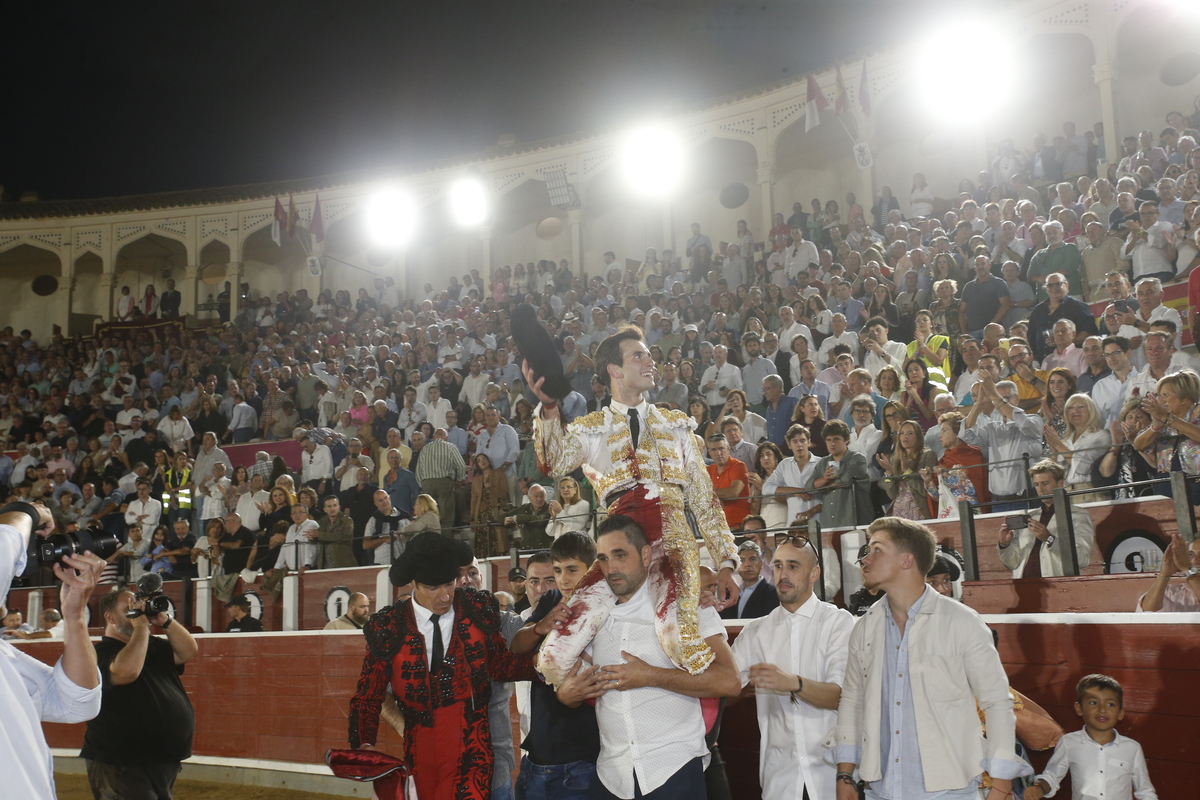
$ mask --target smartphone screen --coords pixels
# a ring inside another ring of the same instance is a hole
[[[1028,517],[1025,515],[1013,515],[1006,518],[1005,522],[1010,531],[1015,531],[1025,529],[1028,527]]]

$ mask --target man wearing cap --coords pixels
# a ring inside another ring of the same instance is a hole
[[[226,628],[226,632],[260,632],[264,630],[260,620],[250,614],[251,604],[245,595],[237,595],[229,602],[224,605],[229,613],[230,619]]]
[[[509,592],[514,598],[513,613],[519,614],[532,606],[527,592],[527,575],[525,569],[521,567],[512,567],[508,574]]]
[[[580,467],[611,514],[633,515],[652,541],[655,557],[648,580],[659,641],[671,662],[695,675],[704,671],[716,657],[701,634],[698,615],[699,591],[699,557],[694,539],[701,535],[720,570],[721,593],[736,601],[738,590],[733,578],[736,555],[733,539],[693,435],[691,418],[683,411],[662,410],[647,403],[643,394],[656,388],[657,369],[639,330],[627,326],[602,342],[595,355],[597,379],[613,391],[610,405],[563,426],[557,402],[542,392],[543,381],[527,362],[523,368],[528,385],[541,401],[535,419],[533,442],[542,472],[558,478]],[[592,568],[570,601],[581,609],[580,625],[550,634],[539,653],[539,669],[553,684],[561,683],[617,602],[597,567]]]
[[[415,536],[388,573],[394,587],[413,583],[412,598],[377,612],[364,626],[367,650],[357,690],[349,705],[349,741],[351,748],[374,749],[382,704],[390,685],[405,721],[405,756],[422,800],[487,800],[491,796],[494,756],[488,716],[491,681],[533,680],[533,657],[512,655],[501,633],[501,621],[496,600],[488,594],[456,586],[460,574],[461,544],[430,530]]]

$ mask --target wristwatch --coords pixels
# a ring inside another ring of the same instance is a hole
[[[174,619],[168,616],[165,622],[159,626],[161,630],[165,630],[173,623]]]

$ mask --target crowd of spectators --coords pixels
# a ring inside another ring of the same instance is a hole
[[[531,303],[557,343],[572,392],[561,404],[567,422],[611,402],[594,375],[592,357],[601,340],[624,324],[641,327],[662,376],[651,400],[691,415],[732,528],[756,518],[772,531],[816,516],[825,527],[861,525],[885,513],[914,520],[957,515],[961,499],[987,510],[1037,509],[1039,474],[1089,500],[1165,492],[1168,471],[1200,472],[1200,387],[1195,356],[1181,348],[1186,318],[1163,302],[1164,285],[1188,279],[1192,309],[1200,292],[1200,185],[1195,123],[1172,111],[1169,127],[1124,138],[1121,160],[1106,164],[1102,126],[1079,136],[1072,123],[1024,151],[1003,141],[988,168],[948,193],[916,174],[906,203],[886,186],[868,207],[854,197],[793,205],[758,242],[743,220],[719,247],[696,223],[681,252],[647,250],[639,262],[609,252],[589,275],[578,274],[567,260],[503,265],[485,277],[477,269],[404,298],[389,277],[357,291],[260,295],[244,283],[231,319],[227,284],[215,320],[162,339],[136,323],[179,314],[179,294],[171,281],[161,297],[149,286],[138,300],[124,286],[113,316],[132,325],[97,338],[57,337],[43,344],[7,328],[0,336],[0,432],[11,455],[0,456],[0,480],[12,499],[44,499],[63,530],[98,523],[121,538],[110,576],[194,576],[204,560],[224,601],[237,579],[259,574],[273,593],[288,570],[391,563],[415,532],[432,529],[471,541],[479,558],[544,548],[566,531],[594,529],[596,514],[583,473],[552,481],[539,471],[531,441],[535,402],[524,386],[508,323],[515,303]],[[299,470],[262,450],[250,466],[232,466],[225,445],[293,439],[302,445]],[[1013,553],[1029,555],[1032,532],[1048,530],[1033,514]],[[1020,574],[1031,560],[1008,554]]]

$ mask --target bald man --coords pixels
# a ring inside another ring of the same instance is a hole
[[[370,602],[368,597],[360,592],[354,592],[350,596],[346,613],[330,621],[324,626],[324,630],[361,630],[370,615]]]

